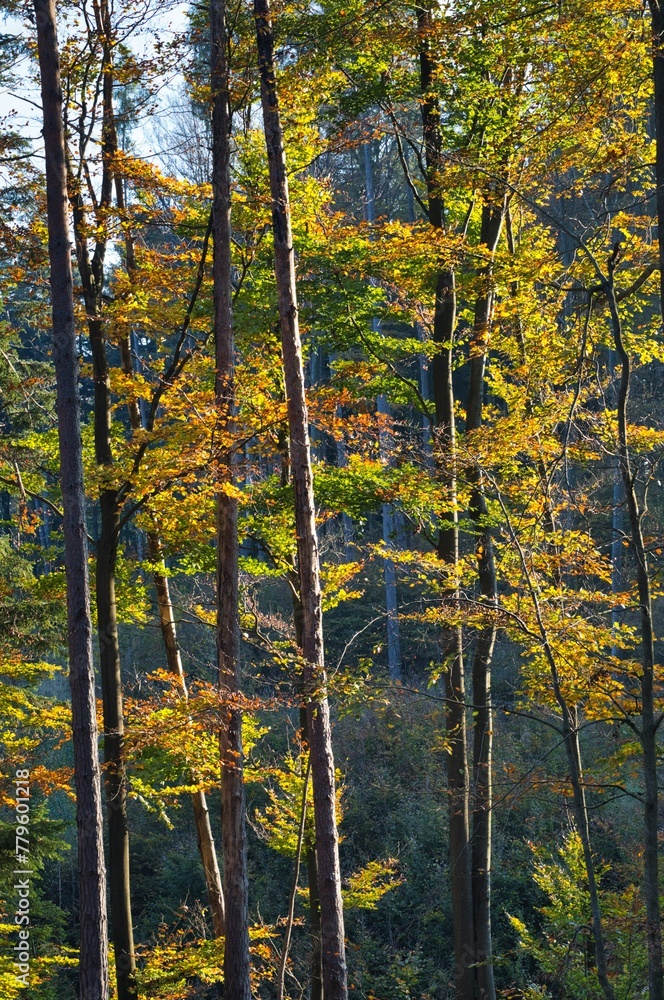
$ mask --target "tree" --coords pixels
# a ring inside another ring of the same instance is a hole
[[[79,977],[81,1000],[108,1000],[108,970],[106,900],[106,883],[102,835],[101,780],[98,753],[94,672],[92,658],[87,539],[85,515],[77,357],[69,231],[67,183],[59,58],[54,0],[35,0],[35,9],[43,107],[51,292],[60,458],[60,476],[63,495],[69,654],[77,808],[78,858],[81,917],[81,949]]]
[[[268,0],[255,0],[254,6],[261,85],[261,97],[272,201],[272,222],[282,350],[290,442],[290,459],[293,481],[302,621],[302,646],[314,804],[318,882],[320,896],[323,987],[326,1000],[346,1000],[347,980],[338,842],[335,808],[335,778],[325,674],[318,545],[316,531],[310,445],[299,327],[288,183],[274,63],[272,27]]]
[[[239,644],[238,509],[234,478],[235,355],[232,303],[231,230],[231,100],[228,58],[229,38],[224,0],[210,0],[211,45],[211,76],[213,100],[213,131],[212,164],[213,203],[212,209],[215,355],[216,362],[215,395],[221,441],[218,446],[216,518],[217,560],[216,590],[217,604],[217,647],[220,695],[224,701],[220,741],[222,768],[222,822],[226,919],[224,962],[224,991],[229,1000],[251,1000],[248,919],[248,891],[245,804],[242,753],[242,713],[237,701],[240,689]]]

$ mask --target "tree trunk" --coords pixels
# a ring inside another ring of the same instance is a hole
[[[234,495],[233,449],[230,444],[222,444],[217,469],[220,488],[217,494],[217,647],[220,695],[225,702],[220,739],[224,876],[223,887],[226,912],[226,929],[224,959],[224,1000],[251,1000],[248,918],[248,891],[246,825],[242,743],[242,713],[234,701],[240,690],[239,658],[238,505]],[[225,0],[210,0],[211,76],[213,99],[213,211],[212,222],[213,244],[214,320],[216,354],[215,394],[221,438],[233,433],[235,404],[234,385],[235,353],[232,307],[231,263],[231,197],[230,152],[231,115]]]
[[[261,95],[270,180],[276,277],[279,303],[280,326],[290,439],[291,466],[294,490],[299,579],[303,613],[303,643],[304,675],[310,743],[321,917],[322,970],[325,1000],[347,1000],[347,981],[341,884],[335,804],[335,778],[324,660],[321,596],[308,422],[298,318],[294,260],[285,154],[277,95],[273,53],[273,39],[268,0],[254,0],[261,85]]]
[[[105,784],[109,838],[109,878],[111,929],[115,954],[118,1000],[135,1000],[135,962],[131,914],[128,827],[126,809],[126,779],[124,757],[124,730],[120,656],[117,623],[115,582],[119,521],[119,506],[115,488],[101,490],[99,506],[101,526],[97,548],[96,571],[97,622],[104,717],[104,734]],[[110,470],[113,464],[111,444],[111,402],[109,372],[102,322],[100,317],[103,274],[103,253],[98,246],[91,262],[88,255],[85,233],[86,221],[80,194],[75,193],[73,201],[77,256],[86,309],[93,365],[94,393],[94,431],[95,457],[98,465]]]
[[[79,992],[81,1000],[108,1000],[108,968],[106,898],[101,790],[91,625],[80,418],[79,378],[75,331],[65,151],[59,57],[53,0],[34,0],[44,122],[48,231],[58,427],[67,591],[69,675],[71,692],[78,854],[80,922]]]
[[[455,969],[455,1000],[475,1000],[475,949],[469,816],[469,774],[462,631],[459,625],[446,630],[443,643],[444,659],[450,664],[446,675],[447,735],[451,750],[448,765],[451,888]],[[438,552],[440,559],[451,565],[455,574],[459,556],[458,513],[456,507],[456,438],[453,379],[453,343],[456,324],[455,274],[444,268],[438,274],[436,282],[433,339],[438,348],[432,363],[437,443],[440,463],[443,448],[452,509],[441,516],[448,525],[439,531]],[[427,173],[428,210],[430,225],[439,230],[444,229],[444,206],[440,191],[440,112],[434,88],[435,64],[431,50],[432,17],[430,8],[420,7],[417,12],[420,41],[420,80],[422,99],[421,109]],[[459,593],[456,585],[445,595],[457,611]]]
[[[191,794],[198,845],[205,876],[213,928],[215,937],[223,937],[225,933],[225,910],[222,884],[205,792],[200,788]],[[178,677],[183,696],[188,697],[187,686],[177,636],[177,632],[167,576],[155,569],[153,577],[155,586],[161,629],[169,670]],[[160,540],[157,532],[148,532],[148,557],[153,566],[158,567],[164,565]],[[192,771],[193,780],[198,780],[196,773]]]
[[[644,893],[646,906],[649,992],[650,1000],[664,1000],[660,903],[659,896],[658,824],[657,729],[660,721],[655,713],[655,655],[651,589],[647,554],[642,529],[643,513],[636,493],[629,446],[627,414],[631,376],[629,356],[624,345],[613,280],[613,271],[617,254],[617,247],[609,263],[609,280],[604,284],[611,317],[616,352],[621,366],[621,375],[618,394],[618,458],[629,519],[632,548],[635,560],[641,627],[641,648],[642,664],[641,687],[641,737],[643,756],[644,786]]]
[[[491,902],[492,766],[493,724],[491,702],[491,665],[496,635],[495,625],[489,623],[477,636],[472,665],[473,690],[472,881],[477,991],[479,1000],[496,1000],[492,958]],[[470,375],[466,409],[466,430],[472,432],[482,424],[487,349],[489,342],[493,295],[491,284],[492,266],[490,262],[483,273],[487,283],[476,301],[470,364]],[[476,529],[476,553],[481,600],[488,606],[496,606],[498,590],[491,532],[486,523],[487,510],[481,475],[478,470],[471,470],[472,489],[469,512]],[[497,204],[486,203],[482,208],[480,241],[493,256],[499,239],[506,208],[506,198]]]
[[[383,560],[386,612],[388,665],[389,674],[392,681],[402,680],[402,666],[396,568],[393,560],[388,557]],[[366,213],[367,222],[371,225],[375,222],[375,194],[370,143],[365,143],[363,147],[365,183]],[[396,532],[396,521],[394,508],[389,504],[382,504],[383,542],[388,549],[394,547]],[[389,459],[388,432],[386,426],[379,425],[379,447],[381,458],[387,463]],[[389,417],[390,411],[389,401],[383,394],[376,399],[377,413]],[[373,324],[374,332],[379,330],[379,321],[374,317]]]
[[[119,523],[119,513],[115,491],[104,491],[100,497],[101,531],[97,549],[96,570],[96,588],[104,725],[104,777],[107,803],[108,825],[110,910],[115,956],[118,1000],[135,1000],[136,994],[133,929],[131,916],[129,838],[126,803],[127,799],[122,688],[116,608],[115,577]]]
[[[101,491],[99,504],[101,527],[97,550],[96,571],[97,623],[103,700],[104,730],[105,785],[109,840],[108,873],[109,877],[111,932],[115,955],[118,1000],[136,1000],[135,959],[130,894],[129,840],[126,804],[126,771],[124,757],[124,725],[120,654],[118,637],[115,583],[120,507],[116,488],[109,486]],[[112,32],[108,8],[105,3],[95,10],[97,32],[103,48],[102,94],[103,102],[101,191],[97,211],[98,228],[93,256],[89,256],[86,215],[79,185],[72,178],[71,195],[78,266],[86,312],[92,358],[94,393],[94,442],[96,463],[110,474],[113,464],[111,437],[112,422],[110,381],[102,314],[105,256],[107,239],[105,214],[110,208],[113,178],[111,160],[114,152]]]

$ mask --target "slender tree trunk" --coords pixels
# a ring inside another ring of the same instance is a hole
[[[122,688],[116,608],[115,577],[119,523],[119,511],[114,491],[104,491],[100,498],[101,532],[97,548],[96,573],[96,589],[104,722],[104,772],[108,817],[109,877],[112,936],[115,953],[118,1000],[128,1000],[136,997],[134,945],[130,897],[129,837],[126,804],[126,777]]]
[[[322,1000],[323,993],[322,970],[320,904],[318,885],[318,872],[315,847],[306,845],[307,874],[309,895],[309,913],[311,948],[311,983],[310,1000]],[[303,639],[303,614],[299,591],[299,577],[294,564],[289,580],[292,597],[293,615],[297,648],[301,650]],[[300,685],[303,699],[300,708],[300,741],[303,755],[307,754],[307,765],[310,769],[310,758],[309,726],[306,702],[304,695],[303,685]],[[288,482],[288,462],[283,462],[282,467],[282,482]]]
[[[649,0],[651,16],[653,48],[653,61],[655,128],[656,150],[655,161],[656,205],[657,209],[660,274],[660,312],[664,322],[664,9],[662,0]]]
[[[347,980],[337,825],[335,811],[335,778],[324,660],[321,595],[308,421],[298,317],[293,246],[284,144],[277,95],[273,51],[273,39],[268,0],[254,0],[261,85],[261,94],[271,190],[275,267],[278,294],[282,351],[287,401],[301,599],[303,610],[303,660],[311,759],[321,916],[322,969],[325,1000],[347,1000]]]
[[[618,394],[618,458],[629,519],[632,548],[635,560],[640,616],[642,670],[641,679],[641,733],[644,779],[644,893],[646,905],[649,991],[650,1000],[664,1000],[664,991],[660,902],[659,898],[658,819],[657,731],[660,721],[655,711],[655,654],[651,588],[647,554],[642,529],[643,512],[636,493],[629,446],[627,412],[631,379],[630,360],[624,344],[613,280],[613,274],[617,253],[617,247],[609,263],[609,280],[604,284],[611,317],[616,352],[621,366],[621,375]]]
[[[318,886],[318,870],[315,847],[307,845],[306,850],[307,873],[309,896],[309,913],[311,948],[311,983],[310,1000],[322,1000],[323,992],[321,938],[320,898]],[[303,612],[299,589],[299,576],[294,564],[289,581],[292,596],[293,616],[297,648],[302,650],[303,636]],[[308,715],[304,687],[301,683],[300,690],[303,700],[300,706],[300,741],[303,755],[307,754],[307,765],[310,769],[311,758]],[[287,460],[282,463],[282,484],[289,482],[289,464]]]
[[[205,876],[213,928],[215,937],[223,937],[225,933],[225,911],[222,884],[205,792],[201,788],[191,793],[198,845]],[[153,577],[154,581],[162,635],[169,669],[178,678],[184,698],[188,697],[187,683],[183,667],[167,576],[155,569]],[[154,567],[163,567],[163,558],[160,540],[157,532],[148,532],[148,558]],[[199,780],[194,770],[191,777]]]
[[[108,953],[102,807],[91,624],[78,377],[68,210],[68,199],[59,58],[53,0],[35,0],[37,35],[44,127],[50,276],[53,326],[53,339],[60,459],[60,476],[63,500],[68,633],[69,673],[71,693],[78,852],[78,873],[80,916],[79,1000],[108,1000]]]
[[[383,560],[386,609],[388,669],[391,680],[397,681],[402,679],[402,666],[396,568],[393,560],[388,557]],[[367,221],[371,226],[375,221],[375,194],[370,142],[363,145],[365,184],[366,212]],[[394,547],[396,532],[396,516],[393,506],[389,504],[382,504],[383,538],[384,545],[389,548]],[[386,427],[379,427],[379,445],[381,457],[385,462],[389,461],[388,432]],[[390,414],[390,406],[386,396],[380,395],[376,399],[377,412],[388,418]],[[379,330],[379,322],[374,317],[373,324],[374,332]]]
[[[119,505],[115,488],[102,489],[99,503],[101,527],[97,547],[96,571],[97,625],[103,700],[104,732],[105,785],[109,839],[109,879],[111,930],[115,954],[118,1000],[132,1000],[136,997],[135,980],[135,961],[130,896],[129,841],[126,805],[126,772],[124,758],[124,727],[121,670],[116,608],[115,579],[119,523]],[[94,395],[94,438],[96,463],[110,472],[113,462],[111,443],[111,400],[109,372],[103,328],[100,316],[103,281],[103,251],[98,244],[92,262],[88,255],[85,232],[86,222],[80,193],[75,193],[73,203],[77,254],[86,310],[93,365]]]
[[[248,912],[247,850],[242,740],[242,715],[236,700],[240,690],[239,652],[238,505],[232,490],[234,485],[233,452],[231,443],[222,443],[218,466],[219,489],[217,495],[217,641],[220,695],[228,704],[224,707],[220,740],[224,869],[223,889],[226,912],[226,927],[224,961],[224,1000],[251,1000]],[[213,98],[213,209],[212,222],[213,244],[214,320],[216,354],[216,374],[215,391],[220,435],[231,435],[234,429],[235,392],[234,388],[235,352],[232,307],[231,260],[231,186],[230,163],[231,113],[225,0],[210,0],[211,74]]]
[[[307,796],[310,773],[310,758],[308,758],[304,778],[296,852],[293,877],[289,902],[286,926],[278,972],[277,987],[277,1000],[284,1000],[285,975],[295,913],[295,908],[304,839],[307,805]]]
[[[546,630],[542,616],[538,594],[532,581],[522,549],[517,540],[522,567],[527,579],[546,658],[550,669],[554,694],[561,712],[563,737],[573,795],[574,816],[581,840],[589,892],[596,963],[598,980],[606,1000],[614,1000],[614,992],[608,974],[602,918],[597,881],[592,851],[589,819],[583,779],[582,761],[580,748],[577,709],[569,707],[561,688],[556,660]]]
[[[136,1000],[134,939],[131,913],[129,841],[126,802],[126,769],[124,755],[124,729],[122,688],[115,587],[120,505],[116,489],[110,486],[101,490],[99,505],[101,526],[97,548],[96,571],[97,622],[104,717],[104,780],[106,795],[109,845],[108,863],[111,928],[115,957],[118,1000]],[[97,211],[98,232],[93,255],[89,254],[87,221],[79,184],[72,178],[71,195],[78,266],[86,312],[92,359],[94,394],[94,442],[96,463],[110,475],[113,465],[111,437],[112,422],[110,380],[102,313],[105,256],[107,240],[105,215],[111,204],[113,180],[111,160],[114,152],[113,85],[113,48],[110,15],[107,4],[102,2],[95,10],[96,30],[102,45],[102,92],[103,100],[101,185]]]
[[[397,577],[396,568],[393,558],[387,557],[383,562],[387,626],[388,668],[390,679],[395,682],[402,680],[402,660],[398,604]],[[382,504],[383,542],[386,548],[395,549],[397,530],[397,514],[392,504]],[[382,459],[388,463],[390,451],[388,444],[389,432],[385,426],[379,428],[379,448]],[[377,413],[389,419],[390,415],[390,404],[383,394],[376,399]]]
[[[489,623],[478,635],[473,656],[472,671],[473,687],[472,880],[477,992],[480,1000],[496,1000],[492,958],[491,903],[492,762],[493,726],[491,702],[491,666],[496,634],[495,626]],[[487,283],[476,300],[470,364],[470,375],[466,409],[466,431],[473,432],[482,424],[487,351],[489,343],[493,292],[491,286],[492,264],[488,263],[483,276]],[[469,511],[476,528],[476,553],[481,600],[489,607],[496,605],[498,596],[496,572],[491,532],[486,523],[487,509],[481,475],[477,469],[471,472],[472,490]],[[504,195],[499,204],[487,203],[482,207],[480,241],[492,257],[496,250],[506,209],[506,200]]]
[[[451,749],[448,765],[451,888],[455,968],[455,1000],[475,1000],[475,952],[469,811],[469,773],[462,629],[458,625],[447,630],[443,643],[444,657],[450,665],[446,675],[447,734]],[[432,362],[437,448],[443,449],[452,507],[442,518],[448,525],[439,531],[438,550],[440,558],[456,571],[459,555],[458,513],[456,507],[456,437],[453,378],[453,345],[456,323],[455,273],[447,268],[438,273],[436,282],[433,337],[437,350]],[[444,230],[444,206],[441,194],[440,110],[434,84],[436,66],[431,47],[432,20],[431,8],[422,6],[417,10],[420,51],[421,108],[427,177],[429,221],[435,229]],[[456,586],[446,595],[456,611],[458,606],[459,592]]]
[[[579,732],[578,710],[568,704],[560,684],[558,668],[541,612],[540,600],[522,548],[508,518],[508,525],[512,539],[518,552],[523,572],[526,579],[536,617],[546,659],[549,666],[554,696],[561,712],[563,744],[567,758],[570,782],[573,794],[573,812],[577,829],[581,840],[589,892],[598,981],[606,1000],[614,1000],[613,988],[608,975],[603,923],[592,847],[589,817],[585,793]],[[553,507],[547,494],[544,506],[544,528],[549,533],[555,532],[556,524]],[[520,349],[522,363],[526,366],[528,359],[521,326],[517,325],[516,334]],[[514,246],[509,209],[507,215],[507,236],[510,253],[514,254]],[[562,574],[556,569],[555,574],[558,587],[563,588]],[[528,399],[526,405],[526,413],[531,414],[533,410],[533,399]],[[542,461],[540,476],[543,483],[547,480],[546,470]],[[514,286],[513,295],[518,290]]]

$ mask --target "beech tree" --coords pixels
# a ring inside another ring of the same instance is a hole
[[[284,376],[287,400],[291,468],[293,481],[299,581],[302,610],[302,651],[316,829],[316,852],[321,918],[321,950],[323,990],[327,1000],[347,997],[347,980],[338,839],[335,810],[335,778],[325,674],[318,544],[316,530],[310,443],[298,316],[294,252],[291,226],[288,182],[274,62],[272,30],[269,5],[265,0],[254,1],[261,87],[261,96],[272,200],[272,222]]]
[[[248,883],[241,709],[233,701],[240,693],[239,636],[238,515],[234,468],[236,464],[232,442],[222,440],[233,434],[235,411],[235,348],[232,307],[231,220],[231,102],[229,60],[229,37],[224,0],[210,0],[211,76],[213,100],[212,174],[213,194],[212,210],[215,355],[215,400],[218,410],[219,432],[216,513],[217,564],[216,575],[217,623],[217,648],[220,695],[228,702],[223,711],[220,741],[221,754],[222,816],[226,920],[224,962],[224,993],[231,1000],[251,1000],[248,919]]]
[[[70,244],[70,234],[59,53],[57,41],[55,3],[36,0],[35,7],[43,111],[54,360],[55,365],[67,589],[68,644],[77,809],[78,867],[80,898],[80,955],[79,978],[81,1000],[105,1000],[108,996],[108,966],[105,867],[102,836],[101,781],[98,755],[94,673],[92,655],[87,540],[81,440],[81,419]]]

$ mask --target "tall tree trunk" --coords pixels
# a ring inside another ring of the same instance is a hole
[[[657,730],[660,722],[655,710],[655,655],[651,587],[647,554],[642,529],[643,512],[636,492],[629,445],[627,412],[631,379],[630,359],[624,344],[621,323],[616,299],[613,275],[618,250],[617,246],[609,263],[609,276],[605,288],[610,312],[616,352],[621,366],[621,375],[618,394],[618,460],[622,477],[630,527],[632,548],[635,561],[640,617],[642,672],[641,677],[641,735],[644,781],[644,893],[646,906],[649,992],[650,1000],[663,1000],[664,994],[660,901],[659,897],[658,820]]]
[[[656,206],[657,210],[660,275],[660,313],[664,323],[664,10],[662,0],[649,0],[652,27],[655,127],[656,150],[655,158]]]
[[[58,426],[67,591],[69,675],[71,693],[78,852],[80,923],[79,1000],[108,1000],[108,961],[106,897],[101,789],[92,644],[80,418],[79,374],[76,344],[68,210],[68,198],[59,55],[56,30],[54,0],[34,0],[44,123],[48,232]]]
[[[116,489],[110,486],[101,490],[99,505],[101,526],[96,559],[96,592],[104,722],[105,783],[109,842],[109,877],[111,932],[115,955],[118,1000],[136,1000],[135,959],[130,893],[129,839],[126,804],[126,771],[124,757],[124,725],[120,654],[117,624],[115,584],[120,508]],[[112,35],[106,4],[96,10],[97,28],[103,47],[103,74],[102,176],[98,213],[99,229],[92,258],[89,253],[85,210],[79,184],[73,181],[71,191],[77,258],[91,347],[94,390],[94,442],[96,463],[110,474],[113,464],[111,437],[111,399],[109,371],[103,323],[101,318],[106,244],[105,213],[110,206],[112,191],[113,118],[112,97],[113,88]]]
[[[450,664],[446,674],[447,734],[451,749],[448,765],[451,888],[455,968],[455,1000],[475,1000],[475,953],[469,812],[469,774],[462,629],[453,625],[444,636],[444,659]],[[448,525],[439,531],[438,550],[440,558],[451,566],[455,575],[459,556],[458,512],[456,508],[456,438],[453,379],[453,345],[456,323],[455,272],[444,268],[437,275],[435,297],[433,338],[438,349],[432,362],[437,447],[444,450],[452,509],[442,516]],[[435,229],[444,230],[444,207],[441,191],[440,111],[434,84],[436,66],[431,48],[432,20],[430,7],[418,7],[417,12],[420,41],[420,64],[421,108],[426,165],[429,221]],[[454,586],[446,595],[456,611],[459,597],[458,587]]]
[[[115,488],[102,489],[99,503],[101,527],[97,547],[96,570],[97,626],[103,699],[105,782],[109,839],[109,878],[111,929],[115,954],[118,1000],[135,1000],[135,961],[130,896],[129,841],[126,805],[126,778],[124,756],[124,729],[121,669],[117,620],[115,581],[120,510]],[[103,272],[103,255],[97,252],[90,263],[84,234],[86,223],[79,194],[74,199],[74,215],[79,269],[85,301],[93,365],[94,393],[94,438],[96,463],[110,472],[113,462],[111,443],[111,399],[109,373],[103,328],[100,316]]]
[[[477,991],[480,1000],[496,1000],[492,959],[491,905],[492,759],[493,727],[491,703],[491,666],[496,634],[495,626],[491,623],[481,630],[477,638],[472,663],[473,698],[472,861],[472,881]],[[493,291],[491,287],[492,267],[491,261],[482,273],[487,285],[481,290],[475,305],[473,333],[471,345],[470,374],[466,408],[466,430],[471,432],[479,428],[482,422],[487,350],[489,344]],[[476,530],[476,553],[481,601],[490,607],[496,605],[498,594],[496,572],[491,532],[486,523],[487,509],[481,475],[478,470],[471,470],[472,490],[469,511]],[[479,240],[493,258],[497,246],[507,205],[504,194],[501,202],[483,204]]]
[[[224,959],[224,995],[227,1000],[251,1000],[248,918],[248,892],[246,828],[242,741],[242,714],[235,701],[240,689],[239,656],[238,505],[234,495],[233,449],[230,443],[223,445],[217,468],[219,488],[217,495],[217,644],[220,695],[227,703],[223,710],[220,740],[224,874],[223,888],[226,913],[226,929]],[[234,388],[235,354],[232,307],[231,260],[231,186],[230,163],[231,113],[225,0],[210,0],[211,76],[213,99],[213,154],[212,167],[213,201],[212,229],[213,237],[214,325],[216,352],[216,372],[215,391],[220,434],[229,436],[234,430],[235,392]]]
[[[276,276],[290,439],[291,466],[294,490],[299,579],[303,613],[303,660],[311,759],[321,916],[322,969],[325,1000],[347,1000],[347,985],[343,914],[335,802],[335,778],[325,674],[320,580],[307,409],[299,327],[288,186],[284,145],[277,94],[273,53],[273,39],[268,0],[254,0],[264,126],[270,179]]]

